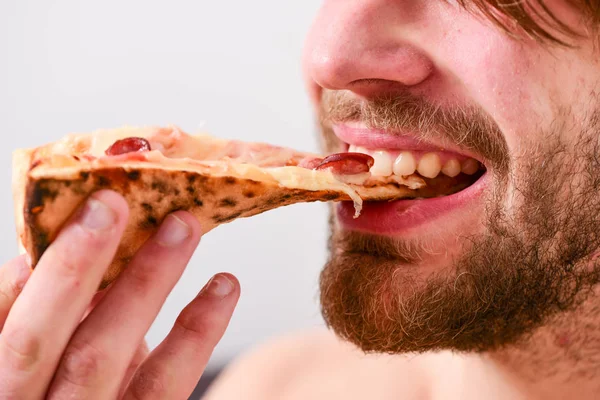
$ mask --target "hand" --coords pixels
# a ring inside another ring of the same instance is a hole
[[[0,399],[74,398],[97,399],[187,399],[198,381],[214,348],[224,333],[239,297],[240,290],[237,280],[229,274],[217,274],[182,312],[165,340],[149,354],[144,342],[144,337],[168,295],[180,277],[200,240],[200,225],[193,216],[184,212],[177,212],[166,218],[160,229],[136,255],[129,266],[111,286],[98,295],[96,291],[103,275],[116,251],[128,217],[128,208],[124,198],[113,192],[104,191],[94,194],[83,208],[62,231],[45,253],[31,275],[24,257],[16,258],[0,268]]]

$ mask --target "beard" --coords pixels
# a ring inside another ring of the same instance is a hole
[[[417,240],[395,238],[340,230],[331,216],[330,257],[321,275],[320,286],[322,313],[326,323],[338,336],[356,345],[364,351],[391,354],[445,350],[468,352],[491,351],[526,341],[535,330],[562,313],[576,309],[589,295],[600,277],[600,265],[593,255],[600,247],[600,148],[597,140],[600,129],[600,111],[596,111],[566,143],[564,136],[570,125],[567,119],[554,121],[552,130],[534,136],[540,141],[522,146],[532,150],[510,157],[500,130],[480,110],[456,107],[450,112],[431,106],[422,100],[408,95],[360,102],[339,92],[326,92],[323,98],[322,129],[328,150],[337,150],[330,122],[361,121],[371,128],[417,132],[425,138],[432,137],[458,142],[487,161],[490,185],[484,197],[485,215],[481,222],[481,233],[460,237],[461,251],[447,267],[425,277],[418,272],[428,248]]]

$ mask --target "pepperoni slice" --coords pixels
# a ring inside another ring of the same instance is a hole
[[[374,159],[369,155],[361,153],[349,153],[339,153],[331,155],[323,159],[314,169],[318,170],[327,169],[331,169],[332,172],[339,175],[354,175],[368,172],[374,163]]]
[[[321,158],[307,157],[303,159],[298,163],[298,167],[309,169],[314,169],[318,167],[321,163],[324,160]]]
[[[111,156],[115,156],[130,153],[150,151],[151,150],[150,143],[146,139],[137,137],[131,137],[119,140],[118,140],[105,151],[106,155]]]

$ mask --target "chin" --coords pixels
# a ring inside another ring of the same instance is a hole
[[[575,147],[577,153],[565,148],[560,132],[544,132],[545,140],[526,154],[511,154],[503,134],[495,124],[475,109],[445,113],[443,109],[429,107],[410,96],[372,102],[349,98],[343,93],[326,93],[322,99],[328,114],[323,117],[322,129],[328,150],[366,153],[374,159],[370,175],[393,181],[395,177],[423,179],[426,188],[402,200],[384,203],[366,203],[357,219],[351,204],[341,203],[332,212],[331,224],[330,257],[321,274],[320,297],[324,320],[339,336],[365,351],[391,354],[446,350],[461,352],[489,352],[520,343],[561,315],[580,306],[600,279],[600,259],[591,257],[600,249],[600,218],[600,202],[597,195],[599,173],[596,143],[582,139]]]

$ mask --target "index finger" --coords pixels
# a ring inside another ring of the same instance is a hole
[[[97,289],[104,274],[116,251],[128,217],[128,207],[124,199],[114,192],[102,191],[93,195],[83,208],[61,232],[53,243],[46,251],[30,277],[27,284],[11,309],[0,337],[0,395],[9,394],[18,398],[39,398],[43,396],[56,368],[60,357]]]

